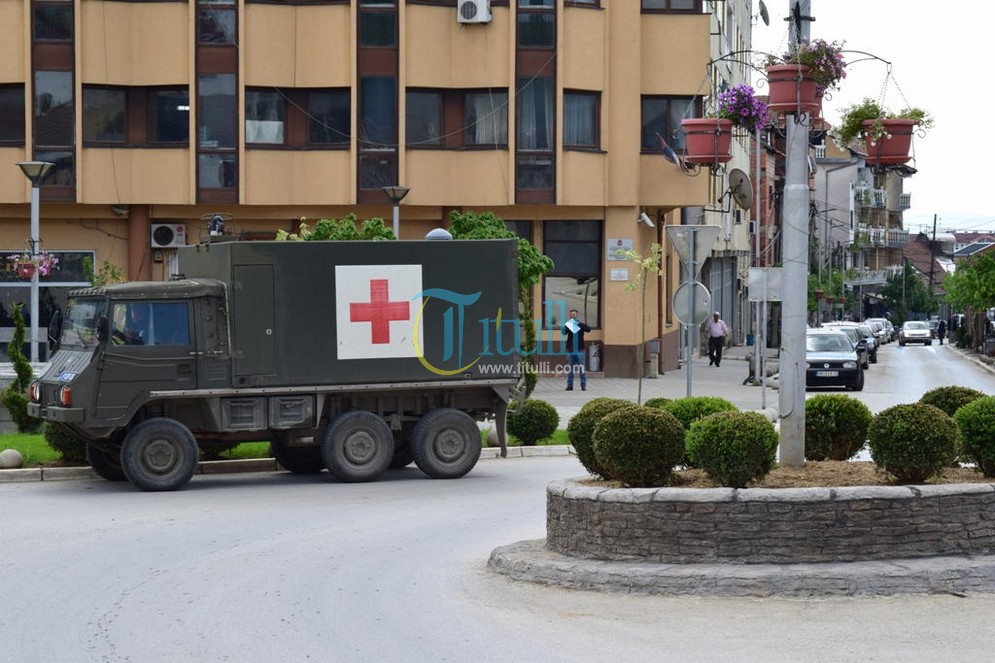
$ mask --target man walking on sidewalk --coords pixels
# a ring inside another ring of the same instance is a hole
[[[708,351],[710,364],[719,367],[722,357],[722,352],[729,330],[726,324],[721,318],[719,312],[715,312],[711,320],[707,321],[706,325],[706,329],[708,337]]]

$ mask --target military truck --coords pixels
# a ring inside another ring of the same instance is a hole
[[[458,478],[472,470],[481,453],[480,421],[493,418],[502,434],[509,401],[516,396],[521,375],[517,328],[516,240],[370,241],[364,242],[226,241],[178,248],[179,275],[170,281],[125,283],[76,290],[70,295],[57,349],[42,376],[29,387],[29,413],[85,440],[90,466],[106,480],[124,480],[148,491],[176,490],[187,484],[196,470],[201,447],[267,439],[276,462],[293,473],[316,473],[325,469],[342,482],[374,481],[390,468],[414,463],[430,478]]]

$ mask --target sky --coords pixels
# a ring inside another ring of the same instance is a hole
[[[879,58],[852,62],[870,56],[854,52],[846,53],[847,75],[838,90],[824,100],[823,115],[830,123],[838,124],[839,110],[868,96],[894,111],[907,107],[922,107],[934,117],[934,125],[923,137],[915,136],[913,143],[915,161],[908,164],[919,172],[904,181],[904,191],[911,194],[911,208],[904,213],[905,230],[932,232],[935,214],[937,230],[995,230],[995,164],[991,148],[995,145],[995,136],[983,128],[984,115],[975,108],[986,108],[995,98],[995,90],[977,82],[990,76],[986,66],[991,62],[995,22],[995,2],[979,0],[939,3],[934,0],[811,0],[811,38],[842,42],[846,51],[863,51]],[[753,51],[784,54],[789,44],[787,17],[791,0],[764,0],[771,21],[768,27],[757,16],[753,28]],[[759,0],[753,0],[754,11],[759,13]],[[758,93],[765,94],[766,84],[758,86]],[[892,63],[889,77],[888,67],[882,60]]]

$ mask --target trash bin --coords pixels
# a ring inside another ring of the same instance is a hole
[[[659,353],[649,353],[646,359],[644,377],[649,378],[658,378],[659,374]]]
[[[755,345],[755,338],[753,334],[747,334],[746,341],[746,345],[751,347]]]

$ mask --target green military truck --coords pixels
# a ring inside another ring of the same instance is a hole
[[[143,491],[179,490],[192,478],[201,447],[267,439],[278,464],[295,473],[328,472],[344,482],[375,481],[389,468],[415,464],[431,478],[460,478],[474,467],[482,451],[478,421],[495,418],[502,435],[509,401],[517,394],[520,372],[517,326],[516,240],[323,242],[243,241],[216,242],[178,248],[179,275],[171,281],[125,283],[77,290],[70,296],[57,349],[43,374],[30,387],[28,412],[86,440],[89,463],[107,480],[128,480]]]

